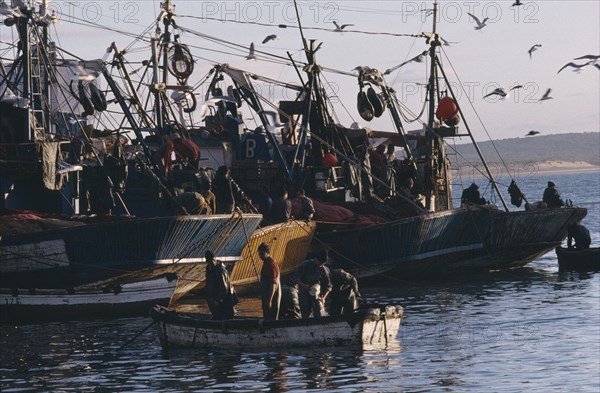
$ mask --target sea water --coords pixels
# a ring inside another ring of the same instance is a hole
[[[324,392],[328,391],[357,392],[600,392],[600,272],[559,272],[555,253],[551,252],[523,268],[504,272],[463,275],[419,282],[398,279],[397,284],[383,288],[369,287],[360,290],[368,301],[399,303],[405,307],[405,318],[397,340],[384,347],[368,348],[344,347],[246,351],[242,349],[162,351],[155,330],[147,330],[124,347],[119,348],[151,323],[150,318],[136,318],[39,324],[20,326],[0,326],[0,391],[5,392],[82,392],[86,391],[125,392]],[[589,210],[583,222],[590,230],[594,245],[600,245],[600,175],[597,171],[577,174],[547,175],[531,173],[521,174],[518,183],[530,202],[540,200],[548,179],[555,182],[563,197]]]

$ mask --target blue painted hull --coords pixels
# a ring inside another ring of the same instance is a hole
[[[69,228],[32,233],[3,236],[0,242],[0,288],[62,288],[82,285],[128,272],[159,265],[204,263],[204,252],[210,249],[223,261],[238,260],[250,234],[257,228],[263,216],[256,214],[239,215],[179,216],[142,219],[123,219]]]
[[[399,278],[442,275],[452,271],[501,269],[522,266],[551,250],[562,242],[567,234],[567,226],[573,222],[579,222],[587,213],[586,209],[578,208],[551,209],[528,211],[510,212],[481,208],[461,208],[402,219],[356,229],[317,234],[316,236],[330,247],[332,256],[346,269],[361,277],[392,277]]]

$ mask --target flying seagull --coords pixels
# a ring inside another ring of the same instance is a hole
[[[515,3],[512,4],[513,8],[515,6],[519,6],[523,5],[520,0],[515,0]]]
[[[277,35],[273,34],[266,36],[265,38],[262,42],[262,44],[265,44],[270,41],[273,40],[277,39]]]
[[[482,20],[484,21],[481,21],[475,16],[469,13],[466,13],[474,19],[477,25],[477,26],[474,27],[475,30],[480,30],[484,27],[486,26],[486,22],[489,18],[487,17]]]
[[[578,64],[571,62],[570,62],[566,64],[558,70],[557,74],[561,72],[564,69],[568,67],[572,67],[574,72],[575,72],[579,73],[583,68],[592,63],[593,63],[593,61],[589,61],[586,63],[582,64]]]
[[[575,58],[572,60],[589,60],[595,63],[593,64],[596,64],[600,59],[600,55],[588,55],[590,54]]]
[[[499,96],[502,99],[506,98],[512,90],[518,89],[524,87],[521,85],[517,85],[512,87],[506,93],[505,89],[501,88],[502,87],[497,88],[483,97],[484,98],[486,98],[490,96],[495,95]]]
[[[334,31],[337,32],[342,32],[345,28],[351,26],[355,26],[352,24],[344,24],[340,26],[337,22],[338,21],[333,21],[333,22],[335,26],[336,27]]]
[[[553,97],[550,97],[551,90],[549,87],[546,92],[544,94],[539,100],[539,102],[551,99],[553,99]]]
[[[541,133],[538,131],[532,130],[530,131],[525,135],[528,136],[533,136]]]
[[[541,47],[543,46],[540,44],[536,44],[532,46],[528,51],[531,60],[532,56],[532,53]]]
[[[491,92],[485,95],[483,98],[486,98],[490,96],[495,95],[502,97],[500,98],[504,98],[508,95],[507,94],[504,89],[500,87],[495,89]]]
[[[246,55],[246,60],[250,60],[252,59],[256,60],[255,51],[255,47],[253,42],[252,42],[249,49],[249,53],[247,57]]]
[[[447,41],[443,38],[441,36],[439,37],[443,43],[443,46],[446,46],[450,47],[452,43],[453,44],[457,44],[459,42],[451,42]]]

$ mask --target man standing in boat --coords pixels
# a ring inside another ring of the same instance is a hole
[[[280,271],[279,266],[270,254],[270,247],[265,243],[261,243],[258,247],[258,253],[263,263],[260,275],[260,291],[263,315],[264,320],[277,320],[279,316],[279,312],[281,301],[281,294]]]
[[[467,203],[479,205],[484,205],[487,203],[486,199],[480,196],[479,190],[479,186],[473,182],[469,187],[463,190],[461,197],[461,201],[464,205],[465,201]]]
[[[208,250],[205,253],[206,264],[206,293],[208,305],[212,315],[212,319],[217,320],[231,319],[234,315],[234,297],[237,298],[234,294],[234,290],[231,284],[229,273],[221,261],[216,260],[212,251]]]
[[[358,287],[358,280],[351,274],[342,269],[331,268],[331,272],[332,292],[331,290],[329,310],[330,315],[344,315],[353,313],[358,307],[358,298],[361,296]]]
[[[217,172],[212,185],[213,187],[217,202],[217,214],[228,214],[233,212],[237,204],[241,204],[245,197],[244,193],[232,178],[230,168],[224,165],[218,168]]]
[[[565,205],[565,204],[556,188],[555,183],[549,180],[547,188],[544,191],[543,198],[543,202],[546,203],[548,208],[559,208]]]
[[[578,250],[589,249],[591,242],[591,238],[589,230],[584,226],[580,224],[572,223],[568,228],[568,238],[567,245],[570,250],[574,248]],[[576,242],[573,245],[573,239]]]
[[[298,190],[297,196],[301,204],[301,211],[299,219],[304,220],[312,220],[315,210],[313,202],[310,198],[305,195],[305,190],[301,188],[302,189]]]
[[[327,258],[327,253],[323,251],[317,254],[316,258],[303,261],[297,269],[294,279],[295,284],[298,286],[300,307],[302,318],[309,318],[310,316],[319,317],[327,315],[324,306],[326,300],[332,288],[330,271],[325,265]]]
[[[288,192],[285,190],[283,190],[280,196],[273,201],[272,212],[273,223],[276,224],[276,223],[287,222],[291,218],[292,206],[291,202],[288,198]]]

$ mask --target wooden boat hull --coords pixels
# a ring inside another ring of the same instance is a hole
[[[560,246],[555,249],[560,269],[571,270],[600,270],[600,248],[598,247],[581,250],[565,248]]]
[[[176,275],[171,274],[140,281],[124,282],[113,281],[110,285],[81,287],[68,290],[51,289],[31,290],[16,290],[4,289],[0,290],[0,311],[2,323],[37,322],[89,318],[147,315],[152,306],[158,304],[165,306],[169,304],[177,283]]]
[[[386,344],[390,341],[397,339],[403,313],[402,306],[385,306],[381,308],[370,308],[362,309],[349,316],[334,316],[319,318],[267,321],[255,318],[243,318],[221,321],[210,320],[210,316],[205,314],[189,314],[177,313],[161,307],[153,308],[151,314],[156,323],[161,345],[165,348],[235,348],[246,349],[318,346],[328,346]]]
[[[523,266],[534,259],[550,251],[561,243],[567,235],[567,228],[570,223],[579,222],[587,213],[587,209],[577,208],[549,209],[528,211],[508,212],[484,208],[462,208],[413,217],[351,230],[319,233],[315,236],[327,244],[343,267],[361,278],[384,275],[391,277],[409,277],[439,275],[454,271],[503,269]]]
[[[263,218],[258,214],[238,215],[206,215],[165,217],[145,219],[123,219],[68,228],[29,233],[2,236],[0,240],[0,288],[61,288],[77,286],[113,277],[117,275],[150,267],[205,263],[204,252],[210,249],[223,261],[239,261],[243,247],[247,241],[246,233],[252,233]]]
[[[291,274],[302,261],[306,259],[316,228],[316,223],[311,221],[290,220],[286,222],[257,229],[252,235],[242,251],[241,260],[235,263],[231,275],[231,280],[240,294],[258,288],[259,278],[262,262],[258,256],[257,249],[260,244],[264,242],[270,245],[273,258],[280,264],[280,270],[282,277]]]

